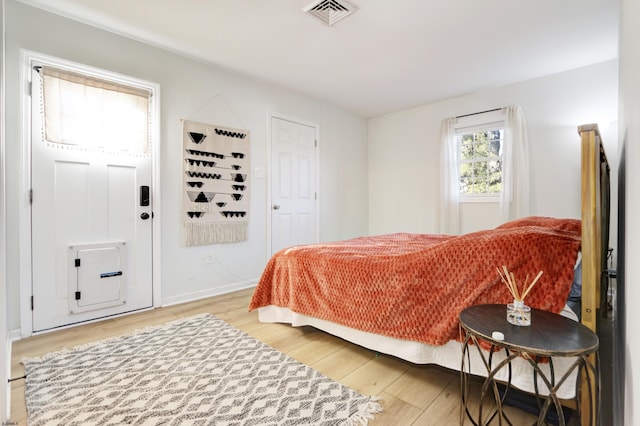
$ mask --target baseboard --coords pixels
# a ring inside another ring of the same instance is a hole
[[[207,298],[225,294],[254,287],[257,285],[257,280],[251,280],[232,284],[231,284],[220,287],[211,288],[195,292],[191,292],[169,297],[163,299],[162,304],[163,307],[168,306],[191,302]]]
[[[21,330],[19,329],[9,330],[9,338],[10,342],[18,341],[18,340],[22,339],[21,332]]]

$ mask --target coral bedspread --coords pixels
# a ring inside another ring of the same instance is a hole
[[[464,307],[482,303],[509,303],[513,298],[495,269],[506,265],[520,283],[527,277],[530,283],[540,270],[543,274],[525,300],[532,307],[559,313],[564,307],[571,288],[577,256],[580,246],[580,221],[572,219],[556,219],[535,217],[510,222],[495,229],[457,236],[401,233],[359,238],[331,243],[298,246],[282,250],[270,259],[257,286],[249,310],[271,305],[290,308],[294,312],[322,319],[364,331],[438,346],[458,337],[458,315]]]

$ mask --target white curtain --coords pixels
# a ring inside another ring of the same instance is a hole
[[[441,184],[440,233],[454,235],[459,234],[460,230],[459,215],[460,217],[459,196],[459,172],[458,168],[459,158],[459,152],[455,135],[455,118],[451,118],[443,120],[441,131]]]
[[[505,130],[503,154],[503,171],[502,190],[500,202],[500,215],[502,222],[530,215],[530,194],[529,185],[530,179],[529,154],[526,121],[521,107],[516,105],[504,107],[505,117]]]
[[[150,98],[151,94],[148,90],[52,67],[42,67],[41,72],[43,83],[42,95],[44,102],[44,134],[47,141],[56,143],[142,154],[148,153]]]

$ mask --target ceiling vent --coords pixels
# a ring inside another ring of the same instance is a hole
[[[348,3],[344,0],[316,0],[304,8],[303,11],[309,13],[317,18],[327,25],[330,26],[343,19],[356,11],[356,8]]]

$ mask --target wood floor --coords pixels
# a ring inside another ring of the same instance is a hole
[[[44,334],[14,342],[12,357],[12,378],[23,377],[24,369],[20,361],[24,357],[35,357],[54,351],[125,334],[138,329],[201,313],[208,312],[333,379],[338,381],[366,395],[379,396],[384,411],[368,423],[375,426],[382,425],[460,425],[460,384],[459,373],[434,366],[413,364],[393,357],[381,355],[309,327],[296,328],[281,324],[263,324],[258,321],[256,312],[248,312],[247,308],[253,289],[248,289],[220,296],[174,306],[156,309]],[[12,381],[10,424],[26,425],[27,414],[24,402],[24,379]],[[533,424],[536,418],[513,407],[507,407],[510,418],[516,425]],[[472,424],[467,419],[464,424]]]

